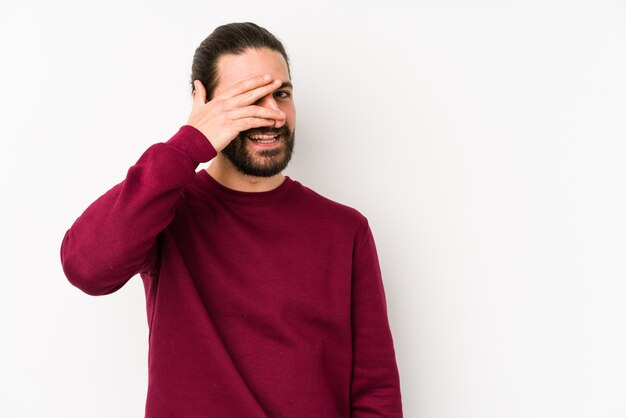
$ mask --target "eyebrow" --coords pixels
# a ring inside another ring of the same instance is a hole
[[[293,89],[293,86],[291,82],[290,81],[286,81],[282,83],[280,87],[281,89],[284,88],[288,88]]]

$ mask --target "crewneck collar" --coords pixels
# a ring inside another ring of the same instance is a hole
[[[201,170],[198,174],[199,179],[201,183],[203,193],[218,197],[223,200],[252,204],[259,203],[270,202],[282,196],[289,190],[293,188],[294,182],[289,176],[285,176],[283,182],[277,187],[269,191],[253,192],[248,192],[231,189],[223,185],[216,180],[205,170]]]

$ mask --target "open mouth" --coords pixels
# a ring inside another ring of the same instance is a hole
[[[246,135],[247,139],[256,144],[262,145],[266,145],[273,144],[278,142],[280,138],[280,134],[276,133],[255,133],[253,134]]]

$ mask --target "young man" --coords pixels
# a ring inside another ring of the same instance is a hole
[[[250,22],[220,26],[201,44],[194,56],[192,72],[194,103],[188,120],[170,140],[152,145],[128,171],[126,178],[91,204],[66,233],[61,248],[62,265],[69,282],[90,295],[105,295],[119,290],[133,275],[140,274],[145,287],[149,329],[149,380],[145,417],[270,417],[275,418],[402,417],[402,408],[399,378],[374,239],[366,218],[354,209],[329,200],[281,173],[290,160],[295,140],[295,109],[287,55],[280,41],[264,29]],[[208,168],[195,172],[199,164],[210,161]]]

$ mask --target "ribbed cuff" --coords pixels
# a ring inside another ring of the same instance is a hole
[[[194,127],[189,125],[183,125],[176,134],[167,141],[165,143],[181,151],[186,154],[191,158],[195,165],[209,161],[217,155],[217,152],[203,133]]]

